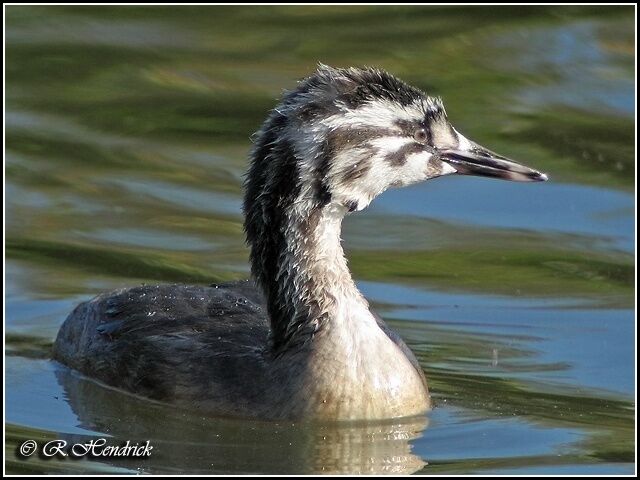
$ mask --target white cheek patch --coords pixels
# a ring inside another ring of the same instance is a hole
[[[424,152],[419,152],[408,155],[405,163],[409,166],[425,165],[429,161],[432,156],[431,152],[423,151]]]
[[[399,173],[402,178],[404,184],[408,184],[418,182],[427,178],[427,167],[432,156],[432,154],[428,152],[420,152],[412,154],[407,157],[406,162]]]

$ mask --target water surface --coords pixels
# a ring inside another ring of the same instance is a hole
[[[635,285],[634,10],[630,7],[36,7],[9,6],[6,25],[6,364],[5,368],[7,473],[321,473],[628,474],[634,472],[635,426],[634,301]],[[487,147],[548,173],[553,180],[544,184],[518,184],[478,178],[444,178],[381,195],[368,210],[345,221],[345,249],[358,284],[377,310],[413,348],[429,380],[436,407],[428,416],[378,424],[303,425],[210,418],[137,398],[92,382],[50,360],[50,349],[60,324],[75,305],[104,290],[147,283],[206,283],[247,277],[248,269],[241,224],[241,185],[251,136],[281,93],[311,72],[318,61],[336,66],[378,65],[445,101],[450,120],[463,133]],[[17,446],[27,438],[41,442],[61,438],[73,443],[94,438],[153,442],[154,452],[148,460],[79,461],[16,457]]]

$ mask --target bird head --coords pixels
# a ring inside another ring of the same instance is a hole
[[[262,167],[283,174],[282,162],[288,163],[289,184],[296,184],[300,197],[319,204],[333,203],[343,205],[350,211],[363,209],[378,195],[390,187],[404,186],[446,175],[476,175],[516,181],[545,181],[546,175],[493,152],[466,138],[450,124],[442,100],[430,96],[382,70],[374,68],[353,68],[341,69],[320,65],[314,74],[300,82],[297,88],[285,94],[281,104],[275,108],[260,132],[254,155],[254,163],[261,152],[268,151]]]

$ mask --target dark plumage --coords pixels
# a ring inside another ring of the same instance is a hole
[[[227,403],[227,399],[245,399],[246,407],[260,400],[253,397],[255,382],[260,380],[264,366],[269,328],[262,299],[255,287],[247,281],[208,287],[176,285],[142,286],[101,295],[76,307],[60,330],[54,346],[54,358],[105,383],[158,400],[171,401],[187,400],[192,403],[197,397],[213,399],[220,393],[219,401],[225,405],[223,413],[232,414],[245,406]]]

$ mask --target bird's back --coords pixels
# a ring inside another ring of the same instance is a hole
[[[100,381],[156,400],[183,403],[188,406],[208,408],[208,404],[215,405],[215,410],[223,414],[245,413],[253,401],[260,403],[261,384],[265,375],[269,328],[266,311],[261,294],[250,281],[242,281],[207,287],[178,285],[143,286],[106,293],[76,307],[63,324],[55,341],[53,355],[55,359]]]

